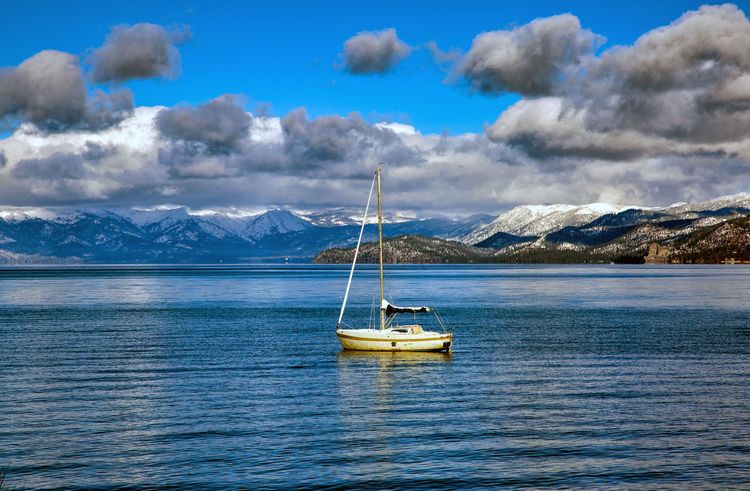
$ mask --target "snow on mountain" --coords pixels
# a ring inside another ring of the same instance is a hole
[[[0,210],[0,219],[9,222],[21,222],[27,220],[38,219],[55,223],[74,223],[86,210],[82,210],[62,208],[42,208],[20,207],[6,207]]]
[[[579,206],[566,204],[546,205],[526,205],[518,206],[499,216],[487,226],[479,228],[466,236],[463,241],[470,244],[476,244],[500,232],[521,236],[542,236],[569,226],[581,226],[607,214],[612,214],[632,209],[647,210],[656,210],[675,215],[698,211],[718,210],[724,208],[745,208],[750,209],[750,193],[743,192],[702,202],[688,203],[677,203],[662,208],[631,205],[618,205],[606,203],[595,203]]]
[[[294,213],[316,225],[321,226],[361,225],[364,209],[334,208],[323,211],[303,210],[295,210]],[[400,223],[415,220],[416,216],[411,212],[400,212],[383,213],[383,223]],[[368,213],[368,223],[377,223],[377,216],[375,207],[371,203],[371,207]]]
[[[616,213],[627,209],[640,208],[636,206],[616,205],[605,203],[593,203],[579,206],[566,204],[546,205],[526,205],[518,206],[499,216],[489,224],[474,231],[464,238],[464,242],[471,244],[476,244],[500,232],[521,236],[541,236],[561,229],[568,226],[581,226],[605,214]]]
[[[96,209],[48,208],[7,207],[0,210],[0,220],[8,222],[21,222],[27,220],[38,219],[48,222],[60,224],[73,224],[86,215],[121,218],[129,221],[140,228],[148,228],[152,233],[166,230],[177,224],[190,220],[200,224],[207,233],[221,237],[223,233],[229,232],[252,241],[271,234],[282,234],[295,231],[305,230],[313,226],[312,222],[286,210],[274,209],[261,213],[239,210],[192,210],[186,207],[163,206],[151,208],[116,208],[112,210]]]
[[[677,203],[665,208],[664,211],[671,213],[681,213],[692,211],[697,211],[718,210],[724,208],[745,208],[750,209],[750,193],[744,192],[732,195],[724,196],[703,202],[689,203]]]
[[[115,213],[129,220],[140,227],[157,223],[162,223],[162,228],[166,228],[177,222],[187,219],[191,216],[190,211],[185,207],[167,208],[169,207],[159,207],[151,209],[142,209],[138,208],[121,210],[116,210]]]
[[[179,221],[164,229],[162,233],[156,238],[156,242],[167,243],[174,243],[197,242],[208,236],[218,239],[224,239],[232,235],[229,231],[215,224],[196,218],[190,218],[190,219]]]
[[[128,219],[140,227],[147,226],[152,229],[165,230],[180,222],[190,219],[206,224],[206,228],[210,224],[239,236],[243,236],[244,230],[250,221],[260,215],[260,212],[236,209],[216,210],[192,210],[186,207],[165,207],[148,208],[118,209],[116,213]]]
[[[241,232],[240,236],[248,240],[256,241],[267,236],[277,234],[283,234],[310,229],[314,226],[308,221],[301,218],[287,210],[274,209],[260,215],[249,220]]]
[[[311,256],[326,248],[350,244],[356,240],[363,210],[354,208],[337,208],[320,211],[237,209],[233,208],[196,210],[173,205],[148,208],[115,208],[111,209],[8,207],[0,208],[0,251],[8,254],[0,262],[32,261],[44,257],[89,261],[150,261],[179,262],[225,260],[244,260],[250,257],[275,257],[280,255]],[[746,214],[750,208],[750,193],[741,193],[692,204],[677,203],[664,208],[651,208],[595,203],[580,206],[567,204],[519,206],[497,217],[486,215],[457,218],[436,217],[416,219],[412,213],[398,212],[384,216],[384,235],[388,237],[409,234],[446,238],[461,238],[472,245],[487,241],[482,247],[517,251],[539,249],[555,250],[599,247],[617,240],[622,250],[643,245],[636,240],[626,240],[627,227],[665,223],[655,228],[655,238],[684,234],[695,228],[718,224],[734,216]],[[365,231],[366,241],[376,237],[376,227],[369,225]],[[373,209],[367,222],[376,224],[377,218]]]
[[[335,208],[323,211],[317,210],[295,210],[295,214],[315,225],[324,226],[331,226],[352,225],[361,224],[363,210],[358,210],[343,208]]]
[[[262,213],[256,210],[250,210],[230,208],[231,209],[213,210],[210,209],[204,210],[191,211],[191,215],[205,221],[211,222],[238,236],[242,236],[242,232],[248,222]]]

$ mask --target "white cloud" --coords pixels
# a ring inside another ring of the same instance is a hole
[[[375,124],[376,127],[381,128],[385,128],[391,130],[399,135],[416,135],[421,133],[413,126],[401,123],[393,122],[381,122]]]
[[[338,131],[388,131],[388,135],[372,134],[418,159],[386,161],[384,181],[388,206],[404,209],[434,210],[446,213],[495,212],[519,203],[587,203],[599,201],[624,204],[665,205],[675,201],[704,199],[745,189],[750,183],[742,159],[708,155],[678,157],[640,154],[655,142],[639,139],[627,132],[597,133],[584,129],[581,114],[566,109],[558,97],[523,100],[507,110],[487,131],[496,142],[482,134],[444,135],[422,134],[414,127],[398,123],[378,123],[370,130],[361,120],[324,119],[311,135],[326,139],[328,124]],[[166,202],[183,204],[194,208],[288,206],[311,208],[360,205],[376,160],[344,160],[317,163],[315,168],[299,170],[274,164],[288,158],[284,153],[285,134],[279,118],[253,116],[248,144],[233,155],[197,154],[177,163],[161,161],[160,152],[169,150],[170,142],[160,138],[153,120],[162,107],[140,107],[118,126],[97,132],[75,131],[45,135],[22,127],[0,143],[0,149],[7,157],[7,164],[0,172],[0,204],[26,206],[87,203],[102,206],[155,206]],[[549,153],[541,160],[502,142],[515,139],[520,142],[531,125]],[[632,149],[635,156],[622,160],[584,154],[592,148],[598,151],[609,146]],[[67,161],[76,166],[63,177],[53,169],[64,169]],[[548,155],[556,145],[564,156]],[[379,141],[366,138],[359,143],[369,145]],[[584,156],[569,157],[572,148]],[[311,120],[302,119],[297,123],[309,125]],[[734,180],[719,177],[733,174]]]

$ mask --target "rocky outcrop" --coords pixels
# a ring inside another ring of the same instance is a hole
[[[750,215],[698,230],[676,247],[670,255],[671,259],[678,262],[707,263],[733,263],[750,261]]]

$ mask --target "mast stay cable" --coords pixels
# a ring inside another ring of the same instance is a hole
[[[363,235],[363,233],[367,219],[367,215],[375,184],[376,177],[374,177],[372,183],[365,210],[357,244],[355,251],[354,257],[347,284],[346,289],[337,324],[337,329],[339,328],[344,314],[349,293],[354,271],[361,242]]]

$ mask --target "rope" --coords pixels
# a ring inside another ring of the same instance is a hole
[[[367,202],[356,248],[353,261],[348,280],[346,289],[337,324],[337,330],[340,325],[344,314],[352,280],[357,258],[366,222],[368,209],[370,204],[375,182],[375,177],[373,180]]]

